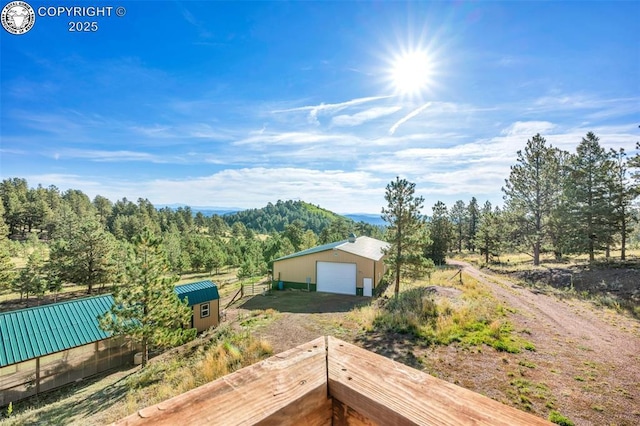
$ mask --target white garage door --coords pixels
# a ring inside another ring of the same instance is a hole
[[[356,295],[356,263],[350,263],[317,262],[317,291],[323,292]]]

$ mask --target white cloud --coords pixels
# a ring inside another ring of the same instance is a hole
[[[56,185],[63,191],[70,188],[83,190],[92,199],[99,194],[114,201],[123,197],[134,200],[140,197],[146,198],[155,204],[169,204],[178,203],[196,206],[208,206],[250,208],[260,207],[278,200],[300,199],[340,213],[379,212],[384,202],[384,189],[386,182],[364,171],[315,170],[300,168],[246,168],[224,170],[212,175],[194,178],[141,180],[137,182],[129,181],[125,182],[111,177],[103,178],[58,174],[25,176],[30,185]]]
[[[131,127],[131,130],[150,139],[198,139],[221,140],[229,140],[231,137],[228,131],[222,130],[206,123],[199,123],[185,123],[178,125],[161,125],[157,124],[153,125],[135,125]]]
[[[533,136],[538,133],[542,135],[551,131],[556,127],[553,123],[546,121],[517,121],[505,129],[501,132],[503,135],[512,136],[523,136],[528,138]]]
[[[63,150],[54,154],[54,158],[57,160],[63,158],[85,159],[90,161],[103,162],[112,162],[135,161],[158,163],[168,163],[173,162],[177,159],[143,152],[141,152],[122,150],[113,151],[103,150],[81,150],[71,149],[69,150]]]
[[[273,132],[259,131],[257,132],[252,132],[249,137],[235,141],[232,145],[258,145],[263,147],[268,146],[283,145],[288,146],[305,145],[321,143],[326,143],[337,140],[336,136],[319,132],[281,132],[283,133]]]
[[[368,121],[392,114],[403,108],[397,106],[393,106],[391,107],[376,107],[365,110],[352,115],[341,115],[333,117],[331,123],[336,126],[358,126]]]
[[[313,124],[319,124],[318,117],[319,114],[324,113],[328,114],[337,112],[350,107],[361,104],[380,100],[392,97],[390,96],[375,96],[373,97],[358,98],[339,103],[329,104],[322,103],[318,105],[306,106],[291,108],[287,109],[273,110],[272,113],[283,113],[292,112],[309,111],[308,121]]]

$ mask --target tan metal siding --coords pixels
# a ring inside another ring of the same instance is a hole
[[[317,261],[344,263],[355,263],[357,268],[356,287],[362,289],[364,278],[373,278],[374,286],[379,282],[378,271],[384,272],[384,265],[382,260],[378,262],[338,250],[328,250],[323,252],[314,253],[304,256],[299,256],[274,262],[273,269],[273,279],[288,282],[292,282],[305,283],[308,277],[311,284],[317,284],[316,265]]]

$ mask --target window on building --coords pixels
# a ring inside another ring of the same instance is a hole
[[[210,304],[208,303],[204,303],[206,304],[201,304],[200,308],[201,310],[200,317],[203,318],[208,317],[210,314]]]

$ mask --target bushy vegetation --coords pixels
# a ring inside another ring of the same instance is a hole
[[[355,311],[353,318],[360,322],[364,330],[371,332],[378,332],[410,334],[424,344],[447,345],[454,343],[467,346],[489,345],[499,351],[517,353],[524,349],[536,350],[532,344],[512,334],[512,326],[506,318],[506,311],[503,305],[496,301],[488,290],[474,279],[465,275],[463,285],[449,281],[453,271],[449,269],[441,269],[433,274],[431,282],[419,281],[405,284],[406,290],[382,303],[361,308]],[[451,289],[446,296],[434,298],[433,293],[436,289],[434,285]]]
[[[222,326],[215,332],[215,336],[209,341],[193,348],[194,352],[184,357],[180,352],[164,354],[162,359],[150,363],[148,367],[127,378],[128,391],[125,399],[126,403],[124,415],[129,414],[140,408],[154,404],[180,394],[259,361],[271,355],[273,351],[269,343],[263,340],[258,339],[247,333],[238,333],[228,326]]]
[[[564,416],[560,413],[558,411],[552,410],[549,414],[548,419],[552,422],[559,425],[564,426],[574,426],[574,423],[566,417]]]

